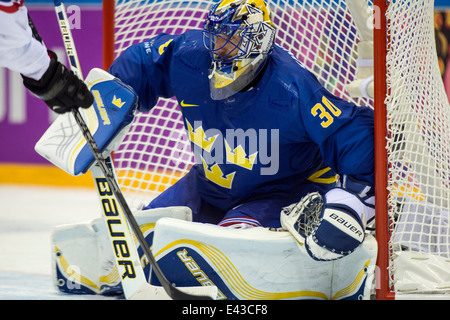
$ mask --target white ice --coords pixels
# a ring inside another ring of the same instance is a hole
[[[87,189],[59,187],[50,187],[19,185],[0,185],[0,300],[49,300],[98,299],[112,299],[106,297],[91,295],[70,295],[61,293],[54,287],[52,275],[50,238],[53,228],[58,225],[85,222],[99,217],[101,213],[95,189]]]

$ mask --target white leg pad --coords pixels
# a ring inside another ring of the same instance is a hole
[[[101,217],[85,223],[58,226],[53,230],[51,238],[53,275],[55,286],[62,292],[83,294],[87,293],[102,294],[121,293],[120,276],[115,265],[115,261],[104,219]],[[168,217],[188,221],[192,221],[192,211],[186,207],[169,207],[132,212],[146,239],[151,242],[156,221],[163,217]],[[141,264],[149,269],[143,258]]]
[[[212,225],[189,222],[162,217],[156,224],[153,241],[153,252],[158,263],[167,278],[178,286],[215,285],[219,290],[219,299],[238,299],[246,300],[261,299],[265,300],[280,299],[369,299],[373,288],[377,248],[376,240],[371,235],[367,235],[366,240],[352,253],[341,259],[333,261],[315,261],[308,254],[304,246],[300,244],[286,231],[271,231],[265,228],[231,229]]]

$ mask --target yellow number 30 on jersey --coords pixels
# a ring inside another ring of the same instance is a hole
[[[341,113],[341,110],[339,109],[333,104],[324,96],[322,98],[322,103],[318,103],[311,109],[311,113],[314,117],[318,115],[323,121],[322,120],[321,125],[324,129],[325,128],[329,127],[333,122],[334,121],[334,117],[338,117]]]

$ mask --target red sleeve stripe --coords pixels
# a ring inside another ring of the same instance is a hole
[[[235,217],[233,218],[227,218],[218,223],[218,225],[223,227],[227,227],[240,224],[246,224],[252,227],[262,227],[262,226],[256,219],[249,217]]]
[[[2,11],[8,13],[13,13],[18,11],[20,7],[22,7],[24,3],[24,0],[13,0],[11,1],[0,1],[0,11]]]

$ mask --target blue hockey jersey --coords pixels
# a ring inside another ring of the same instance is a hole
[[[330,177],[337,173],[350,175],[373,184],[374,159],[373,110],[368,107],[360,107],[337,98],[320,85],[315,76],[303,67],[291,54],[280,47],[275,46],[263,76],[254,88],[246,92],[240,92],[224,100],[212,100],[209,91],[208,70],[211,64],[209,53],[203,45],[202,33],[199,29],[179,35],[161,34],[151,40],[131,46],[112,64],[109,72],[134,88],[140,98],[140,111],[145,112],[151,109],[160,97],[176,97],[183,115],[186,130],[196,157],[197,164],[191,170],[197,180],[198,192],[205,201],[219,208],[226,210],[252,197],[260,197],[267,193],[284,192],[292,193],[308,179]]]

